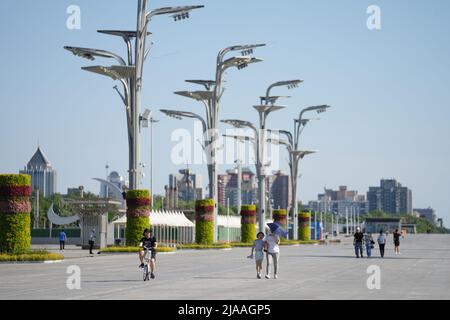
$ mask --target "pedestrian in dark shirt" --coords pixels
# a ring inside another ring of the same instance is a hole
[[[361,231],[359,227],[357,227],[356,232],[354,235],[354,240],[353,245],[354,243],[356,257],[358,258],[361,256],[362,259],[363,257],[363,241],[364,235]]]
[[[152,251],[151,252],[150,266],[151,272],[150,276],[153,280],[155,278],[154,271],[156,267],[156,257],[157,241],[155,237],[153,235],[153,231],[148,229],[145,229],[143,234],[144,236],[140,241],[139,248],[140,246],[139,257],[141,263],[139,267],[142,268],[144,267],[145,248]]]
[[[400,246],[400,238],[402,234],[396,229],[393,235],[395,250],[395,254],[398,255],[400,254],[399,248]]]

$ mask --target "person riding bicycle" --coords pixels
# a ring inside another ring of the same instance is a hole
[[[152,230],[146,229],[145,229],[143,234],[144,236],[140,241],[139,248],[140,246],[139,257],[141,263],[139,267],[141,268],[145,267],[144,266],[145,249],[146,249],[151,251],[151,255],[150,264],[151,273],[150,278],[155,279],[154,270],[156,266],[156,253],[157,243],[156,239],[153,235],[153,234]]]

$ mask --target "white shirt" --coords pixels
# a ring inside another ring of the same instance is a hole
[[[379,235],[377,240],[379,244],[385,244],[386,240],[386,236],[383,234],[381,235]]]
[[[269,235],[267,237],[266,235],[265,241],[267,242],[268,246],[268,252],[271,253],[279,253],[280,251],[279,246],[277,243],[278,239],[279,240],[277,236]]]

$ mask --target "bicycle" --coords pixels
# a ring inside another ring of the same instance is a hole
[[[150,274],[149,269],[149,263],[151,259],[152,252],[152,248],[150,248],[144,247],[144,259],[143,276],[143,280],[145,281],[150,280],[149,277]]]

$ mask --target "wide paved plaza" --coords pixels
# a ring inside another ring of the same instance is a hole
[[[236,248],[231,250],[179,251],[173,254],[158,254],[157,278],[148,282],[142,282],[142,274],[138,267],[138,260],[136,254],[96,255],[92,257],[75,247],[70,247],[63,253],[67,256],[63,262],[51,264],[0,264],[0,299],[222,299],[261,299],[265,300],[286,299],[450,299],[450,235],[409,235],[401,242],[401,255],[395,256],[393,252],[392,237],[388,238],[386,257],[381,259],[377,248],[372,259],[355,259],[351,239],[343,238],[343,243],[332,245],[310,245],[281,247],[279,279],[256,279],[253,261],[246,258],[250,251],[246,248]],[[81,289],[69,290],[66,284],[69,275],[66,270],[72,265],[79,266],[81,273]],[[367,273],[368,266],[379,266],[381,289],[368,289],[367,280],[371,275]]]

